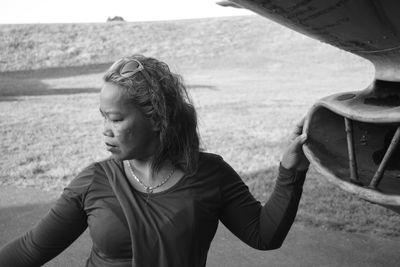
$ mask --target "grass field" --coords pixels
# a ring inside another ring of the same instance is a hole
[[[260,201],[265,202],[271,192],[280,157],[293,127],[319,97],[337,92],[363,89],[372,81],[373,69],[369,63],[359,58],[288,30],[259,17],[245,17],[163,22],[95,24],[15,25],[0,26],[0,132],[2,139],[0,146],[3,156],[0,160],[0,184],[12,184],[37,187],[46,190],[59,191],[84,167],[91,162],[108,156],[101,141],[102,120],[98,110],[98,96],[102,73],[112,61],[121,56],[137,52],[163,59],[177,72],[182,74],[199,113],[199,126],[203,144],[206,150],[220,154],[241,174],[253,193]],[[331,185],[311,168],[306,183],[297,219],[297,223],[328,229],[368,233],[386,236],[399,236],[400,217],[391,211],[359,199]]]

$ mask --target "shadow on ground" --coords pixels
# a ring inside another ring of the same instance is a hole
[[[109,66],[111,66],[112,62],[107,62],[109,63],[91,64],[79,66],[59,67],[46,68],[33,70],[14,71],[8,72],[0,72],[0,79],[6,78],[21,79],[47,79],[62,78],[80,75],[85,75],[105,72]]]
[[[98,93],[100,89],[99,83],[100,84],[102,73],[104,73],[111,64],[112,63],[104,63],[100,64],[94,64],[82,66],[50,68],[26,71],[4,72],[0,73],[0,101],[15,101],[21,96],[35,96],[58,95],[64,95],[90,93]],[[218,90],[215,86],[211,85],[195,84],[189,84],[185,86],[190,90],[204,89],[208,90]],[[50,84],[46,81],[51,80]]]
[[[271,251],[260,251],[250,248],[229,232],[221,223],[211,245],[207,262],[207,267],[250,267],[281,266],[285,267],[298,266],[320,266],[335,267],[343,266],[376,267],[383,266],[388,267],[397,265],[400,260],[398,252],[400,241],[378,238],[372,236],[357,234],[347,234],[342,232],[326,231],[313,228],[305,228],[295,224],[291,230],[284,244],[280,249]],[[55,201],[0,208],[0,247],[17,236],[22,234],[36,224],[48,211]],[[48,263],[43,267],[74,266],[83,266],[90,253],[91,243],[88,231],[87,231],[67,249]],[[45,198],[46,194],[44,191],[41,197]],[[24,189],[26,195],[29,189]]]
[[[210,247],[207,266],[229,267],[294,266],[325,266],[329,267],[344,266],[374,267],[385,266],[397,266],[400,261],[398,250],[400,243],[399,238],[380,238],[373,235],[349,233],[334,231],[328,231],[299,225],[295,223],[288,235],[287,239],[280,249],[271,251],[259,251],[251,248],[239,240],[221,224]],[[46,192],[31,188],[20,188],[13,186],[1,186],[0,191],[0,247],[16,237],[24,233],[35,225],[48,211],[53,206],[58,194]],[[83,235],[61,254],[46,264],[45,267],[68,266],[83,266],[90,252],[91,241],[87,230]],[[267,180],[266,188],[272,185],[269,178],[273,176],[275,171],[271,169],[266,169],[255,172],[244,174],[248,183],[252,185],[260,184]],[[254,180],[261,180],[257,184]]]
[[[85,87],[79,86],[79,81],[74,83],[70,81],[67,81],[75,86],[68,87],[68,82],[65,89],[64,87],[58,88],[54,88],[42,80],[48,79],[59,79],[71,77],[83,77],[86,75],[98,74],[100,76],[107,68],[112,63],[105,63],[103,64],[95,64],[82,66],[68,67],[50,68],[34,70],[24,71],[6,72],[0,73],[0,101],[8,101],[15,100],[20,96],[33,96],[56,95],[64,95],[88,93],[98,93],[100,89],[95,86]]]

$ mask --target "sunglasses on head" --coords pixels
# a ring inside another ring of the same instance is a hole
[[[120,69],[119,73],[121,76],[127,78],[127,77],[131,77],[141,70],[142,74],[144,69],[143,65],[137,60],[133,59],[124,64]]]

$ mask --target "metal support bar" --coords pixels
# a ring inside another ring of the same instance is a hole
[[[370,188],[375,189],[376,189],[383,176],[386,166],[390,158],[399,142],[400,136],[400,126],[399,126],[396,131],[386,152],[382,160],[369,185]]]
[[[355,183],[359,183],[359,180],[357,170],[357,164],[355,154],[354,142],[353,135],[353,124],[351,120],[345,117],[345,128],[347,139],[348,154],[349,158],[350,176],[350,180]]]

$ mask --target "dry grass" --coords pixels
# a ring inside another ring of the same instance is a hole
[[[243,177],[256,197],[261,201],[265,201],[271,191],[279,160],[293,126],[318,98],[335,92],[362,89],[371,81],[373,74],[371,66],[366,62],[351,55],[287,30],[258,17],[244,17],[159,23],[138,23],[2,26],[0,33],[1,70],[29,70],[0,73],[0,133],[3,139],[0,145],[3,156],[0,161],[0,183],[39,187],[48,190],[59,190],[88,163],[108,156],[101,144],[101,119],[98,113],[98,89],[101,83],[101,73],[108,64],[101,64],[110,61],[121,55],[138,52],[164,59],[179,73],[183,75],[199,112],[200,128],[204,146],[207,150],[221,154]],[[306,182],[297,222],[329,229],[336,229],[353,232],[366,232],[398,237],[399,216],[386,209],[360,200],[327,183],[325,179],[311,169]],[[83,67],[57,68],[42,68],[81,65]]]

